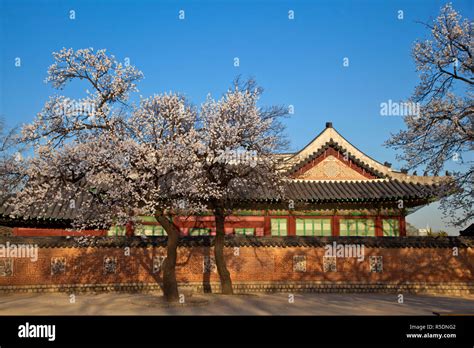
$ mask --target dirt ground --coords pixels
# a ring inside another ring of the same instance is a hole
[[[433,315],[433,312],[444,314],[467,314],[474,315],[474,296],[456,297],[435,296],[404,294],[403,303],[399,303],[398,294],[341,294],[297,293],[293,295],[286,293],[262,294],[250,294],[227,296],[216,294],[198,294],[188,295],[181,299],[185,303],[170,305],[164,303],[160,294],[120,293],[78,294],[73,296],[63,293],[25,293],[21,294],[0,294],[0,315]]]

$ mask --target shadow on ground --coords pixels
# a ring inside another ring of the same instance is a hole
[[[398,303],[398,294],[334,294],[296,293],[293,298],[287,293],[235,295],[231,296],[214,294],[189,294],[184,297],[182,303],[170,305],[163,301],[161,294],[155,293],[117,293],[77,294],[72,300],[71,295],[63,293],[27,293],[25,294],[6,294],[0,295],[0,315],[433,315],[433,312],[448,314],[469,314],[474,315],[474,296],[458,297],[452,297],[404,294],[404,303]]]

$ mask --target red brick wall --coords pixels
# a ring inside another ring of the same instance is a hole
[[[323,258],[325,250],[321,248],[289,247],[284,248],[274,247],[241,247],[237,249],[226,248],[228,266],[234,282],[245,282],[312,281],[381,283],[386,282],[404,283],[408,282],[427,283],[450,282],[474,282],[474,250],[470,248],[459,248],[459,256],[454,256],[451,248],[365,248],[365,258],[361,263],[353,258],[337,258],[337,272],[323,272]],[[37,262],[32,262],[28,259],[14,259],[13,276],[0,276],[0,286],[23,285],[86,284],[103,283],[153,283],[161,280],[161,274],[151,272],[153,255],[165,255],[165,248],[131,248],[129,257],[125,255],[127,249],[115,248],[44,248],[39,250]],[[218,282],[217,273],[203,274],[203,257],[213,250],[205,247],[193,248],[179,248],[177,275],[179,282]],[[61,275],[51,275],[51,257],[66,257],[66,272]],[[113,256],[117,258],[117,273],[104,275],[102,259],[106,256]],[[383,273],[370,273],[369,256],[383,256]],[[293,255],[306,255],[306,272],[293,272]]]

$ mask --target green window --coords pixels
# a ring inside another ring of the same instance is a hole
[[[125,236],[126,232],[126,227],[124,226],[116,226],[114,225],[108,230],[107,235],[110,236]]]
[[[166,233],[163,228],[162,226],[156,225],[142,225],[137,227],[135,231],[135,235],[156,236],[162,236],[166,235]]]
[[[274,236],[287,236],[287,219],[271,219],[271,235]]]
[[[296,219],[296,236],[332,236],[331,223],[331,219]]]
[[[253,228],[235,228],[234,231],[235,234],[238,235],[254,235],[255,233],[255,229]]]
[[[340,236],[375,236],[375,224],[373,219],[340,219]]]
[[[154,236],[162,236],[166,235],[166,233],[163,228],[162,226],[154,225],[140,225],[136,227],[134,231],[134,235],[141,236],[139,235]],[[112,226],[109,230],[107,234],[109,236],[125,236],[126,234],[126,226]]]
[[[210,234],[210,229],[206,228],[191,228],[189,231],[189,236],[209,236]]]
[[[383,222],[383,236],[392,236],[390,237],[398,236],[400,235],[399,230],[399,221],[396,219],[384,219]]]

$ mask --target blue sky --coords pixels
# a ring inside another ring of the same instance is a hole
[[[64,47],[106,49],[120,59],[129,58],[131,63],[144,72],[145,78],[139,85],[141,95],[146,96],[170,90],[182,92],[198,105],[209,92],[216,96],[225,91],[235,75],[252,76],[266,89],[261,103],[294,105],[295,114],[285,122],[292,151],[301,148],[323,129],[326,121],[332,121],[338,131],[361,150],[377,160],[392,162],[395,169],[404,165],[395,161],[395,151],[382,146],[391,133],[403,128],[403,118],[380,116],[380,102],[403,100],[410,95],[418,81],[410,50],[414,40],[428,37],[428,31],[415,21],[432,21],[446,1],[382,1],[378,0],[354,1],[115,1],[26,1],[0,0],[0,114],[10,126],[31,121],[54,90],[44,83],[47,68],[52,62],[51,53]],[[428,223],[433,227],[447,229],[441,221],[439,211],[429,206],[410,216],[407,220],[423,228]],[[453,6],[465,17],[473,18],[473,1],[453,1]],[[83,95],[82,86],[77,85],[64,91],[74,98]],[[184,10],[185,20],[178,19],[179,10]],[[294,21],[288,18],[288,10],[294,10]],[[21,67],[14,67],[17,56],[21,59]],[[240,61],[240,67],[233,66],[236,56]],[[75,20],[69,18],[70,10],[75,11]],[[349,60],[349,67],[342,66],[346,56]],[[399,10],[403,11],[403,20],[397,19]]]

